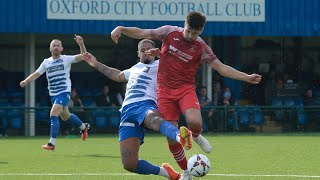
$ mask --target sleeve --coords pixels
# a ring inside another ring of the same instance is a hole
[[[204,63],[210,64],[218,58],[216,56],[210,47],[202,40],[200,41],[201,43],[202,49],[201,58],[201,62],[206,62]]]
[[[130,74],[131,74],[130,69],[125,69],[127,70],[123,70],[123,72],[127,81],[129,80]]]
[[[151,32],[151,39],[160,40],[162,41],[169,33],[173,31],[177,28],[179,27],[169,26],[171,25],[166,25],[161,27],[160,27],[156,29],[152,29]]]
[[[44,60],[40,65],[36,71],[37,72],[41,75],[46,71],[46,67],[45,64],[46,60]]]
[[[73,63],[77,63],[75,57],[77,56],[75,55],[64,55],[64,61],[65,59],[68,63],[72,64]]]

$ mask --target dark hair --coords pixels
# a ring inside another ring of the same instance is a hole
[[[189,13],[186,19],[186,23],[188,24],[191,29],[199,30],[203,28],[205,26],[206,20],[206,16],[202,13],[195,11],[193,11]]]
[[[152,44],[153,47],[155,47],[155,45],[154,41],[153,41],[149,39],[145,39],[141,40],[138,44],[138,50],[140,50],[141,45],[144,43],[148,43]]]

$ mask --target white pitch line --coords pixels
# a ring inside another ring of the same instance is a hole
[[[305,178],[320,178],[320,175],[275,175],[259,174],[261,175],[257,174],[258,175],[250,174],[207,174],[207,176],[221,176],[238,177],[288,177]]]
[[[0,173],[0,176],[135,176],[139,174],[129,173]],[[286,177],[305,178],[320,178],[320,175],[278,175],[256,174],[257,175],[253,174],[207,174],[207,176],[220,176],[239,177]]]
[[[0,173],[0,176],[134,176],[139,174],[129,173]]]
[[[0,176],[135,176],[139,174],[129,173],[3,173],[1,174],[0,172]]]

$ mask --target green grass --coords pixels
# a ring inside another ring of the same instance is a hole
[[[119,149],[118,136],[90,136],[88,140],[84,142],[79,138],[71,139],[60,137],[57,141],[57,146],[54,152],[44,151],[39,147],[47,142],[48,137],[18,137],[0,138],[0,179],[110,179],[114,180],[123,179],[133,180],[148,179],[166,179],[158,176],[146,176],[134,175],[122,169]],[[298,179],[303,177],[294,177],[291,175],[306,175],[308,180],[310,176],[316,176],[320,179],[320,154],[319,156],[320,145],[319,134],[310,134],[304,135],[300,134],[274,135],[245,135],[241,134],[235,135],[212,135],[207,134],[205,135],[212,144],[214,149],[212,153],[206,155],[211,161],[211,167],[210,174],[200,179]],[[166,141],[163,136],[152,134],[147,134],[145,138],[145,144],[141,146],[140,154],[140,158],[147,160],[153,164],[160,165],[164,162],[169,162],[177,171],[179,169],[168,149]],[[194,148],[186,153],[187,157],[197,153],[203,153],[199,147],[194,142]],[[274,176],[264,176],[262,175],[276,175]],[[245,176],[247,175],[258,175],[256,176]]]

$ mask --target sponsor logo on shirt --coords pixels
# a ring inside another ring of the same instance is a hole
[[[170,50],[174,52],[178,51],[174,46],[170,45],[169,48]]]
[[[47,72],[50,73],[62,70],[64,70],[64,65],[62,64],[60,65],[58,65],[50,67],[47,68]]]
[[[171,54],[176,56],[177,57],[181,60],[186,61],[184,62],[189,62],[189,60],[190,60],[194,57],[192,56],[187,54],[181,51],[174,47],[175,46],[170,45],[169,48],[169,53],[171,53]]]

